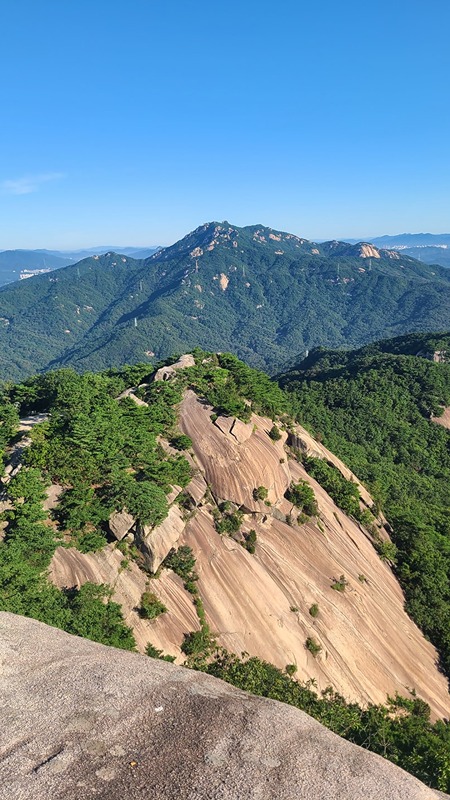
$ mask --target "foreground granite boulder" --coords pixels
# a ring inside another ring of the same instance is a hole
[[[390,763],[340,739],[305,714],[289,706],[249,695],[215,679],[180,667],[106,647],[74,637],[30,619],[0,613],[0,796],[2,800],[82,800],[92,797],[108,800],[279,800],[432,800],[442,797]]]

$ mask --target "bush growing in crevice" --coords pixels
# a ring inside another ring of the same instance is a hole
[[[242,545],[249,553],[253,554],[255,553],[257,538],[256,530],[252,529],[247,533],[243,533],[244,539],[241,543]]]
[[[142,594],[140,604],[138,611],[140,616],[145,619],[154,619],[167,611],[166,607],[153,592],[147,590]]]
[[[253,489],[253,499],[257,501],[262,501],[266,500],[268,496],[268,492],[267,488],[263,486],[260,486]]]
[[[314,618],[316,618],[318,615],[319,611],[319,607],[317,603],[315,603],[310,607],[309,612],[310,616]]]
[[[318,515],[318,507],[314,492],[312,488],[307,481],[299,481],[297,484],[292,483],[285,494],[286,498],[294,505],[302,511],[302,513],[308,517]]]
[[[305,644],[306,649],[312,654],[315,659],[320,652],[321,652],[322,648],[320,644],[312,637],[307,637]]]
[[[213,509],[212,513],[214,521],[214,525],[217,532],[221,534],[226,534],[230,535],[238,532],[241,526],[243,517],[243,513],[238,510],[232,510],[231,504],[227,501],[226,501],[217,508]]]
[[[339,579],[333,578],[333,582],[331,586],[332,589],[339,592],[345,592],[348,582],[344,575],[341,575]]]
[[[274,441],[279,441],[282,437],[281,433],[277,425],[275,424],[274,424],[268,433],[269,437]]]
[[[176,657],[168,654],[164,654],[162,650],[160,650],[155,647],[149,642],[146,647],[145,652],[147,656],[160,660],[163,660],[172,663],[174,662]]]

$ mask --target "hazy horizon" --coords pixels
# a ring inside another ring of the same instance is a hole
[[[115,244],[107,244],[103,245],[95,244],[91,244],[69,247],[58,247],[51,244],[44,247],[24,247],[20,245],[12,247],[4,247],[0,245],[0,252],[19,250],[46,251],[53,251],[63,253],[67,253],[94,250],[113,250],[119,253],[121,248],[124,249],[133,248],[141,250],[163,247],[168,247],[175,243],[192,231],[185,231],[184,233],[170,241],[145,244],[130,242],[119,245]],[[323,242],[335,240],[345,242],[351,240],[355,240],[355,242],[371,241],[385,236],[430,235],[446,235],[450,236],[446,231],[395,231],[391,233],[386,233],[376,234],[369,236],[322,236],[314,238],[306,235],[301,231],[288,230],[281,228],[275,230],[282,230],[288,233],[292,233],[310,241]],[[261,224],[262,227],[273,228],[272,226],[261,223],[247,223],[250,225]],[[203,222],[196,226],[192,230],[205,223]],[[246,227],[243,225],[235,225],[235,227]],[[231,220],[229,224],[234,225]]]

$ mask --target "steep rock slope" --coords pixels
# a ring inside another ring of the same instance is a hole
[[[388,762],[340,739],[302,712],[279,703],[250,696],[208,676],[82,640],[31,620],[2,613],[0,617],[0,690],[4,707],[0,737],[0,795],[3,800],[64,800],[81,800],[91,795],[106,800],[124,796],[133,800],[219,800],[334,800],[432,800],[440,795]]]
[[[415,330],[435,330],[450,326],[450,273],[443,268],[430,267],[395,251],[381,250],[364,243],[354,245],[338,242],[316,243],[262,226],[239,228],[226,223],[206,223],[175,244],[142,261],[112,253],[86,259],[76,265],[0,290],[0,372],[4,378],[15,378],[54,366],[71,365],[79,370],[98,369],[167,356],[199,345],[208,349],[233,351],[251,364],[275,371],[306,349],[316,346],[358,345],[379,337]]]
[[[324,490],[309,476],[285,446],[286,434],[276,443],[268,435],[273,421],[253,414],[248,424],[222,417],[211,421],[212,408],[188,389],[181,404],[179,421],[181,430],[193,440],[195,479],[185,490],[197,504],[175,540],[169,536],[166,549],[187,545],[194,551],[199,590],[209,624],[221,645],[239,654],[243,651],[267,660],[282,668],[295,663],[300,680],[314,679],[321,690],[330,684],[347,698],[361,702],[384,702],[387,694],[407,694],[413,689],[430,704],[434,717],[449,717],[450,705],[446,681],[436,668],[437,654],[403,610],[404,596],[389,567],[378,557],[367,531],[338,508]],[[110,545],[107,551],[85,555],[71,549],[57,548],[51,567],[51,577],[59,587],[79,585],[88,580],[110,583],[142,650],[149,641],[157,647],[180,658],[183,635],[200,627],[192,612],[192,600],[172,571],[165,569],[151,583],[151,588],[166,605],[168,611],[153,621],[141,619],[135,610],[146,579],[135,563],[121,571],[121,556]],[[250,555],[237,538],[218,534],[211,514],[223,500],[245,511],[241,529],[244,534],[254,529],[257,536],[256,553]],[[298,525],[291,519],[292,505],[284,496],[289,484],[303,479],[313,487],[319,508],[319,519]],[[308,636],[317,640],[323,649],[316,659],[304,646]],[[254,498],[254,488],[265,486],[270,505]],[[332,584],[344,574],[347,584],[344,592],[333,591]],[[312,447],[309,436],[298,426],[294,437]],[[320,613],[313,619],[308,610],[317,603]],[[322,446],[321,455],[332,456]],[[154,533],[150,533],[147,540],[150,547]],[[370,496],[366,493],[366,504],[371,505]]]

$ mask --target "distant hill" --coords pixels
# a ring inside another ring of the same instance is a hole
[[[450,327],[450,273],[442,267],[432,268],[397,251],[379,249],[367,242],[354,245],[335,241],[318,244],[291,234],[256,225],[238,229],[229,222],[204,224],[178,242],[142,261],[112,253],[94,256],[58,271],[57,275],[43,275],[0,290],[0,372],[3,377],[17,379],[38,370],[70,365],[81,371],[106,368],[132,362],[163,358],[199,345],[212,350],[230,350],[252,365],[273,373],[314,346],[356,346],[381,338],[413,331],[441,330]]]
[[[0,286],[15,281],[19,280],[21,271],[25,270],[44,269],[55,269],[67,266],[74,262],[71,258],[67,256],[52,254],[44,252],[29,250],[7,250],[0,252]]]
[[[436,264],[450,268],[450,234],[438,234],[420,233],[418,234],[403,234],[391,236],[387,235],[369,239],[370,242],[379,248],[387,248],[396,249],[400,251],[404,254],[422,261],[429,264]],[[357,243],[357,240],[349,239],[348,242],[353,244]]]
[[[112,252],[118,253],[136,258],[142,258],[147,257],[155,252],[160,248],[156,246],[144,248],[133,246],[106,245],[75,250],[65,251],[40,251],[52,253],[56,255],[70,257],[74,262],[93,255],[99,255]]]
[[[82,250],[70,251],[46,250],[35,250],[19,249],[0,251],[0,286],[19,280],[21,276],[20,273],[27,270],[38,270],[42,269],[53,270],[73,264],[87,257],[108,252],[119,252],[125,255],[133,255],[137,258],[147,258],[160,248],[155,247],[151,248],[125,247],[121,248],[115,247],[101,246]]]
[[[445,246],[450,247],[450,233],[444,234],[416,233],[418,234],[405,233],[392,236],[386,235],[369,240],[377,246],[384,248],[390,248],[405,247],[410,248],[415,247],[436,246],[434,247]]]

